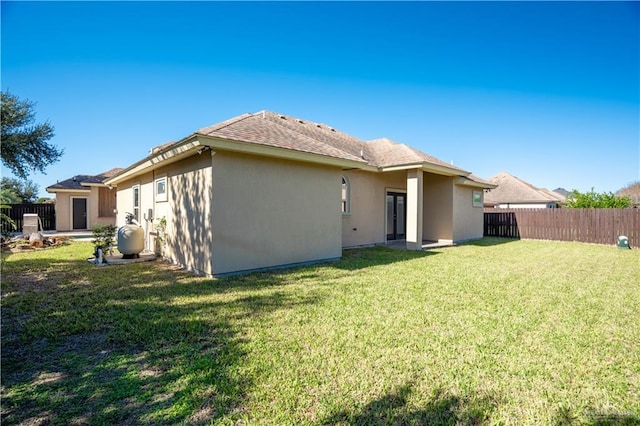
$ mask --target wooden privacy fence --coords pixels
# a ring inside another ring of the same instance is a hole
[[[484,236],[529,239],[556,240],[561,241],[575,241],[598,244],[615,245],[621,235],[628,237],[630,245],[635,248],[640,246],[640,209],[636,208],[622,209],[576,209],[561,208],[557,209],[484,209]]]
[[[22,232],[23,226],[23,214],[28,213],[34,213],[38,215],[42,223],[43,230],[56,230],[55,211],[55,204],[8,204],[12,208],[6,209],[2,209],[2,212],[15,221],[16,225],[15,231],[9,223],[3,220],[1,223],[1,229],[2,233],[9,232]]]

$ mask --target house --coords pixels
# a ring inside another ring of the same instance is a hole
[[[117,188],[117,223],[123,225],[126,212],[132,213],[145,230],[148,247],[156,247],[165,257],[198,273],[217,275],[341,258],[343,248],[376,244],[397,240],[405,243],[408,250],[421,250],[424,240],[454,242],[481,238],[483,233],[483,191],[494,186],[466,171],[405,145],[386,139],[365,142],[329,126],[268,111],[245,114],[197,131],[181,140],[152,149],[149,155],[104,182]]]
[[[505,208],[555,208],[560,206],[560,204],[565,202],[566,197],[558,193],[543,188],[539,188],[508,173],[502,172],[488,179],[489,182],[497,185],[495,189],[491,189],[485,196],[484,202],[486,207]]]
[[[122,168],[115,168],[98,175],[78,175],[45,188],[47,192],[55,194],[56,224],[56,231],[85,230],[90,230],[97,225],[116,225],[116,190],[107,186],[104,181],[114,176],[123,170]]]

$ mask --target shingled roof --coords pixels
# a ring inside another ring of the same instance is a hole
[[[354,161],[365,162],[358,154],[361,148],[357,139],[335,130],[327,126],[267,111],[254,114],[245,114],[215,125],[198,130],[197,134],[287,149]]]
[[[543,188],[539,188],[508,173],[502,172],[488,179],[489,182],[498,186],[485,195],[485,204],[524,204],[547,203],[560,203],[566,201],[563,196],[554,192]]]
[[[292,157],[300,158],[299,154],[311,154],[337,160],[336,164],[349,163],[348,168],[375,168],[381,171],[397,168],[422,167],[424,170],[451,176],[467,176],[471,173],[411,147],[385,138],[373,140],[368,142],[340,131],[328,125],[269,111],[261,111],[256,113],[247,113],[198,130],[192,134],[176,142],[162,144],[150,150],[148,156],[124,170],[121,174],[109,182],[115,184],[119,180],[141,173],[161,161],[175,161],[202,145],[216,149],[216,141],[207,141],[206,138],[214,138],[225,145],[223,149],[237,149],[244,153],[247,146],[252,145],[274,148],[290,152]],[[474,181],[479,184],[483,182]]]
[[[432,156],[403,144],[398,143],[386,138],[377,139],[367,142],[342,132],[326,124],[318,123],[268,111],[262,111],[254,114],[245,114],[215,125],[201,129],[196,133],[199,134],[271,146],[361,162],[376,167],[381,167],[425,163],[447,168],[465,175],[469,172],[451,165]]]
[[[49,186],[46,189],[47,192],[54,192],[62,190],[65,191],[71,191],[75,190],[80,191],[88,191],[90,186],[101,185],[108,179],[116,175],[124,169],[122,168],[114,168],[97,175],[77,175],[65,180]]]

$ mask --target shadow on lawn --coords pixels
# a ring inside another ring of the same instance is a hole
[[[436,251],[426,250],[419,251],[405,250],[401,250],[384,247],[373,247],[369,248],[359,248],[344,250],[342,260],[330,265],[339,269],[351,271],[377,266],[385,265],[419,259],[440,254]]]
[[[604,412],[592,409],[581,410],[581,413],[574,413],[570,408],[562,407],[557,410],[555,417],[555,426],[566,426],[578,424],[588,426],[623,426],[640,425],[640,416],[629,411],[609,412]]]
[[[383,396],[371,402],[358,411],[341,411],[333,414],[321,423],[325,425],[341,424],[356,425],[380,425],[413,424],[446,425],[454,424],[471,425],[481,424],[488,420],[496,405],[495,401],[488,398],[480,398],[476,400],[471,400],[439,392],[425,406],[417,408],[408,407],[408,400],[413,390],[412,385],[408,384],[394,392]]]
[[[514,242],[520,241],[520,239],[514,238],[492,237],[484,237],[481,239],[473,240],[463,243],[463,245],[475,246],[482,247],[487,247],[506,244]]]
[[[242,373],[244,333],[242,324],[247,317],[258,318],[280,309],[318,302],[318,295],[286,292],[280,277],[259,275],[216,280],[204,280],[166,265],[149,266],[144,264],[98,268],[85,262],[26,258],[3,271],[2,348],[2,424],[48,423],[117,424],[199,424],[218,419],[241,407],[253,379]]]

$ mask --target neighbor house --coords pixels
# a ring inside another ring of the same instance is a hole
[[[485,206],[491,208],[556,208],[566,201],[566,197],[561,194],[543,188],[539,188],[508,173],[502,172],[488,179],[488,181],[497,187],[490,190],[485,196]]]
[[[145,230],[147,247],[155,247],[167,258],[196,272],[215,275],[340,258],[343,248],[401,241],[411,250],[421,250],[425,241],[456,242],[481,238],[483,233],[483,190],[495,187],[466,171],[405,145],[384,138],[367,142],[341,132],[330,126],[267,111],[245,114],[197,131],[181,140],[152,149],[149,155],[105,182],[118,188],[118,224],[123,224],[126,213],[132,213]]]
[[[112,177],[124,169],[115,168],[98,175],[78,175],[45,188],[47,192],[55,194],[56,224],[56,231],[85,230],[90,230],[97,225],[116,225],[116,190],[107,186],[104,181]]]

